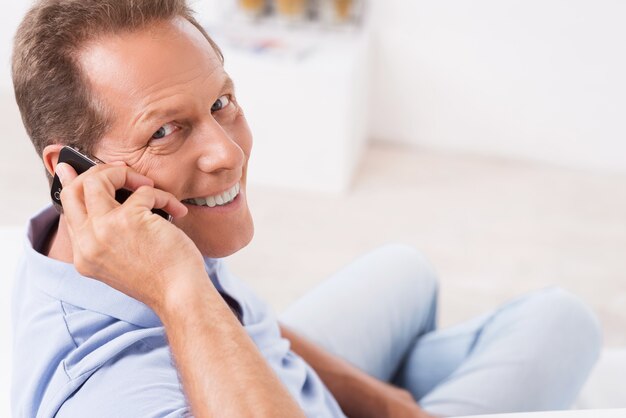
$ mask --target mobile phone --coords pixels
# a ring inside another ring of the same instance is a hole
[[[82,174],[97,163],[77,150],[68,146],[64,146],[61,150],[59,156],[58,163],[64,162],[72,166],[78,175]],[[60,196],[62,188],[60,180],[55,173],[51,188],[51,195],[52,201],[62,207]],[[120,189],[116,191],[115,198],[119,203],[123,203],[133,192],[126,189]],[[152,212],[171,222],[173,218],[164,210],[154,208]],[[98,160],[99,163],[103,162]]]

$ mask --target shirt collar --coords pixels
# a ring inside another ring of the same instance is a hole
[[[162,325],[160,320],[153,310],[141,302],[97,280],[83,276],[75,269],[74,265],[50,258],[37,251],[41,246],[51,228],[58,222],[59,215],[52,205],[48,205],[38,213],[30,220],[24,247],[26,276],[43,292],[54,298],[78,307],[113,317],[143,327],[153,327]],[[205,257],[205,268],[211,280],[218,290],[222,289],[216,274],[219,263],[223,260]]]

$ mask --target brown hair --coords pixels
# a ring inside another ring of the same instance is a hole
[[[12,62],[12,73],[15,95],[26,130],[39,156],[47,145],[57,143],[73,146],[90,155],[108,127],[108,116],[105,108],[90,91],[86,76],[82,73],[75,57],[82,47],[89,41],[108,34],[141,29],[150,23],[160,20],[167,20],[180,16],[192,23],[205,37],[223,62],[223,55],[215,43],[193,16],[192,11],[185,0],[39,0],[27,13],[16,32]]]

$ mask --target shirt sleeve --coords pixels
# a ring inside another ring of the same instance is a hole
[[[142,417],[165,418],[191,417],[191,413],[183,392],[176,370],[173,365],[168,347],[159,345],[152,347],[149,342],[141,340],[134,344],[107,362],[91,375],[81,387],[63,403],[55,417],[61,418],[88,417],[98,418],[113,417],[123,418],[128,417]]]

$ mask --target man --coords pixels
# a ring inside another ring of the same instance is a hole
[[[404,245],[390,244],[363,255],[288,310],[278,323],[270,309],[242,282],[230,274],[221,259],[248,245],[254,233],[246,198],[247,167],[253,140],[218,50],[182,0],[40,0],[26,16],[17,33],[13,61],[15,93],[25,126],[51,178],[55,172],[62,182],[62,215],[49,206],[31,220],[25,255],[19,267],[14,299],[15,358],[13,396],[15,417],[177,417],[192,414],[197,417],[419,417],[505,411],[566,408],[572,402],[597,357],[600,335],[596,319],[578,299],[561,289],[548,289],[516,299],[492,312],[448,330],[435,330],[437,284],[431,268],[418,252]],[[104,162],[79,176],[66,164],[58,164],[59,151],[66,144]],[[115,189],[128,188],[135,192],[123,205],[114,201]],[[174,217],[172,224],[150,211],[160,207]]]

